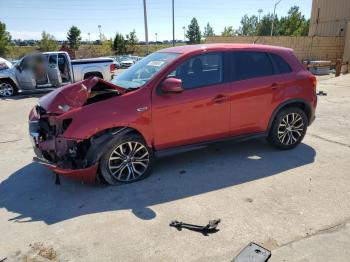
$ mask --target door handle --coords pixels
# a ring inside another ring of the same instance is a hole
[[[215,103],[222,103],[226,101],[227,100],[227,96],[221,95],[216,96],[213,100],[214,102]]]
[[[281,83],[275,82],[271,84],[271,88],[274,90],[280,88],[282,86]]]

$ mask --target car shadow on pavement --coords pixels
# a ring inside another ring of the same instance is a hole
[[[60,186],[54,184],[54,175],[39,164],[31,163],[12,174],[0,184],[0,208],[5,208],[10,212],[17,214],[9,220],[17,222],[44,221],[47,225],[84,215],[109,211],[126,210],[131,210],[138,218],[146,220],[155,218],[157,214],[152,210],[151,206],[181,199],[225,188],[232,187],[239,184],[267,177],[314,162],[316,151],[305,143],[290,151],[279,151],[272,148],[263,140],[255,140],[238,144],[230,143],[215,145],[205,149],[190,152],[174,156],[159,159],[156,163],[152,174],[149,178],[135,183],[118,186],[103,186],[89,185],[63,178]]]

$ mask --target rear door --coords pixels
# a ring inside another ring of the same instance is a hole
[[[235,51],[229,53],[231,80],[230,78],[231,95],[230,104],[231,108],[230,127],[231,135],[239,135],[257,133],[266,131],[274,103],[281,98],[281,89],[283,85],[283,78],[276,74],[272,61],[267,53],[259,51]]]
[[[154,130],[155,144],[157,149],[161,149],[190,144],[221,138],[229,135],[229,121],[230,111],[228,98],[229,92],[229,85],[223,81],[223,64],[222,53],[209,53],[195,56],[187,60],[177,67],[168,77],[174,77],[182,80],[182,84],[184,89],[183,93],[166,93],[154,92],[152,100],[152,115]]]
[[[57,87],[62,85],[62,80],[58,65],[58,54],[56,53],[52,53],[54,54],[49,54],[48,59],[48,75],[51,85]]]

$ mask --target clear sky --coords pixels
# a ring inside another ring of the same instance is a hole
[[[14,39],[40,39],[40,34],[44,30],[52,34],[59,40],[66,39],[67,31],[72,24],[81,29],[83,41],[87,39],[90,31],[91,40],[98,39],[98,25],[101,25],[102,33],[108,38],[112,37],[118,32],[126,34],[135,29],[139,40],[144,40],[143,0],[25,0],[0,0],[0,21],[5,22],[9,31]],[[263,9],[262,15],[273,11],[275,0],[175,0],[175,38],[183,40],[183,27],[188,25],[192,17],[197,17],[202,32],[207,21],[211,24],[216,34],[220,34],[225,26],[239,27],[241,17],[245,14],[252,15],[258,15],[257,9]],[[149,41],[155,41],[155,33],[158,33],[158,40],[172,40],[172,23],[171,0],[147,0]],[[306,18],[310,18],[312,0],[282,0],[275,11],[280,16],[286,15],[289,8],[294,5],[298,5]]]

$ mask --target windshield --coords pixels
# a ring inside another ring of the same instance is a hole
[[[112,83],[126,89],[132,89],[141,87],[145,84],[163,68],[177,57],[180,54],[172,53],[165,53],[157,52],[152,54],[151,54],[138,62],[127,70],[125,71],[116,78],[112,80]]]

